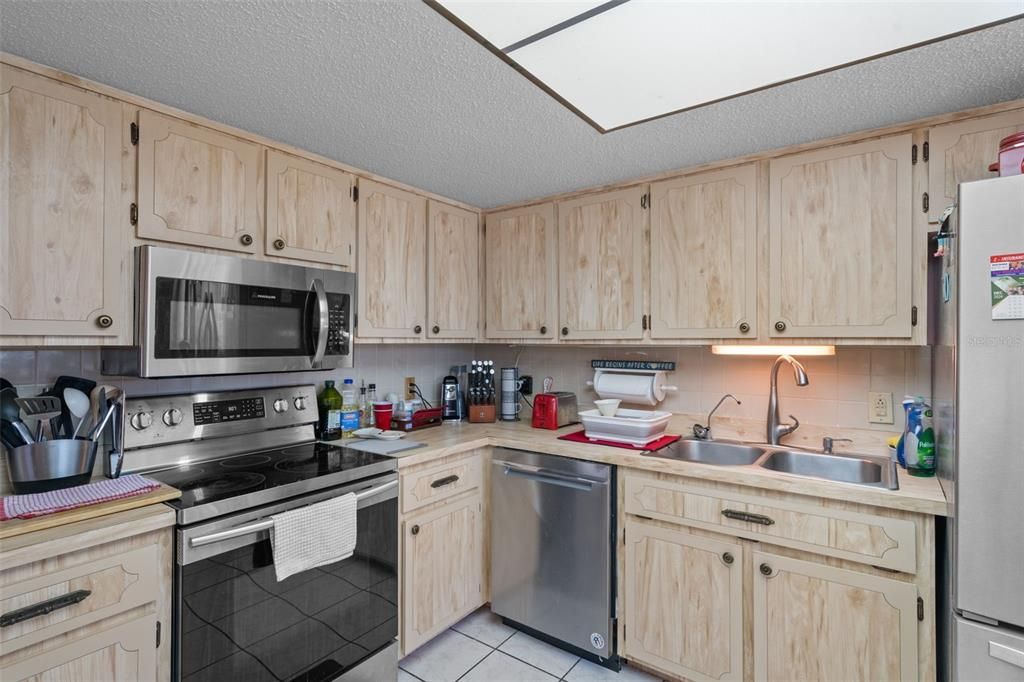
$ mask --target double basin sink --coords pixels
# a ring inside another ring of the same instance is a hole
[[[894,463],[888,460],[845,455],[827,454],[770,445],[756,445],[723,441],[708,441],[692,439],[684,439],[648,455],[655,457],[726,466],[755,466],[765,469],[793,475],[895,490],[899,487]]]

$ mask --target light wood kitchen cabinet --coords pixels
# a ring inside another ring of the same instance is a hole
[[[258,180],[262,150],[259,145],[220,132],[146,110],[139,112],[138,155],[138,238],[250,253],[258,252],[260,229]]]
[[[756,551],[753,555],[753,626],[755,679],[770,682],[813,681],[830,682],[893,680],[918,680],[918,643],[917,590],[912,583]]]
[[[801,338],[832,337],[868,337],[911,338],[911,312],[912,247],[911,135],[905,134],[776,158],[770,161],[769,228],[769,309],[770,336]]]
[[[480,256],[479,219],[477,213],[435,201],[429,201],[427,228],[427,338],[449,338],[476,339],[479,330],[480,282],[479,270]]]
[[[757,338],[757,201],[756,166],[752,164],[664,181],[651,184],[651,338]]]
[[[358,217],[358,270],[360,274],[357,334],[362,337],[422,338],[426,321],[426,198],[373,181],[361,181],[359,186]]]
[[[354,200],[355,177],[348,173],[299,157],[270,149],[267,153],[266,166],[266,219],[265,246],[266,254],[348,267],[354,265],[354,247],[356,231],[356,208]]]
[[[558,268],[556,256],[558,243],[553,202],[492,213],[486,216],[485,241],[486,294],[485,299],[486,316],[485,337],[495,339],[554,339],[557,321]]]
[[[998,177],[998,173],[988,170],[988,165],[997,161],[1000,139],[1024,130],[1024,107],[990,116],[974,118],[930,128],[928,141],[929,149],[928,167],[929,175],[929,214],[937,219],[946,208],[955,202],[958,183]]]
[[[0,65],[0,259],[0,334],[5,336],[28,335],[92,337],[116,337],[131,330],[131,321],[122,317],[123,297],[132,295],[121,290],[121,273],[129,254],[121,230],[127,223],[129,205],[121,199],[122,170],[121,159],[122,109],[117,101],[6,65]]]
[[[483,558],[483,505],[481,496],[478,492],[451,501],[431,510],[406,517],[403,523],[403,546],[402,573],[403,577],[402,644],[406,655],[485,602]]]
[[[643,337],[643,259],[646,212],[642,204],[647,189],[643,186],[614,191],[558,203],[559,307],[559,339],[638,339]]]
[[[624,640],[622,654],[628,658],[646,662],[690,680],[741,680],[743,675],[743,603],[742,548],[738,542],[695,535],[627,519],[624,530],[625,548]]]

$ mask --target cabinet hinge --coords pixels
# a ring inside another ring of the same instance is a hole
[[[911,317],[911,326],[917,326],[918,322],[918,306],[912,306]]]
[[[137,146],[139,141],[139,131],[138,124],[134,122],[131,122],[130,127],[130,141],[133,146]]]
[[[926,191],[922,196],[922,211],[927,213],[929,209],[929,195]]]
[[[917,617],[919,621],[924,621],[924,601],[922,597],[917,597]]]
[[[353,186],[352,189],[352,195],[353,201],[354,201],[358,202],[359,192],[358,186]]]
[[[130,221],[131,225],[137,225],[138,219],[138,208],[136,203],[132,203],[130,206]]]
[[[929,142],[923,142],[922,153],[922,157],[923,161],[927,163],[929,160]]]
[[[161,641],[161,622],[157,620],[156,625],[156,634],[155,638],[156,648],[159,648]]]
[[[913,143],[911,153],[911,157],[912,165],[916,165],[918,161],[918,145]]]

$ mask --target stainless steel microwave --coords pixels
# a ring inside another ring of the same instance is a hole
[[[353,361],[352,335],[355,313],[356,275],[345,272],[151,246],[136,247],[136,346],[129,349],[105,349],[102,353],[102,374],[158,377],[295,371],[352,367]]]

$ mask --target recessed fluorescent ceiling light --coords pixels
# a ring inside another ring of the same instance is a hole
[[[426,0],[603,132],[911,47],[1020,16],[1024,5],[1020,0],[1004,2],[764,2],[660,0],[615,0],[608,2],[497,0]]]

